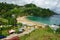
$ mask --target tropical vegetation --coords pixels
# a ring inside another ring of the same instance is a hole
[[[13,29],[17,31],[18,33],[17,29],[18,31],[18,27],[19,29],[22,25],[21,24],[17,24],[17,22],[16,18],[19,16],[34,16],[45,17],[49,17],[55,14],[57,14],[49,9],[42,8],[38,7],[34,4],[30,3],[32,4],[27,4],[23,6],[19,6],[17,5],[4,3],[0,3],[0,26],[1,26],[2,25],[4,26],[2,28],[0,27],[0,31],[0,35],[5,35],[5,36],[9,35],[7,31],[8,30]],[[59,39],[60,40],[59,38],[60,38],[60,35],[59,37],[60,34],[59,35],[53,33],[53,30],[49,28],[45,29],[37,29],[33,31],[33,32],[28,35],[20,37],[20,40],[50,40],[48,39],[52,40],[56,40]],[[55,31],[58,33],[60,33],[60,29],[60,28]],[[10,25],[12,26],[9,26]],[[18,26],[19,25],[21,26]]]

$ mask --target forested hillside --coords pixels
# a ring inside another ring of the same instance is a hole
[[[48,9],[46,9],[38,7],[35,5],[31,3],[32,4],[27,4],[23,6],[19,6],[17,5],[4,3],[0,3],[0,18],[2,18],[2,19],[1,21],[0,19],[0,24],[4,24],[6,22],[2,21],[3,19],[4,21],[4,19],[9,21],[5,24],[13,24],[14,26],[14,22],[16,22],[17,15],[18,16],[36,16],[45,17],[49,17],[55,14],[54,12]]]

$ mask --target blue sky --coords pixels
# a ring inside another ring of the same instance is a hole
[[[21,5],[23,5],[31,3],[35,4],[40,7],[44,8],[48,8],[58,13],[60,13],[60,0],[0,0],[0,2],[4,2],[16,4]]]

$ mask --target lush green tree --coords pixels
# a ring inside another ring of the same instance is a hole
[[[38,7],[36,5],[31,3],[31,4],[24,5],[24,7]]]
[[[60,29],[59,27],[56,31],[56,33],[59,33],[60,35]]]

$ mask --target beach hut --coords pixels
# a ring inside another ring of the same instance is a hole
[[[51,25],[51,27],[50,25],[51,29],[56,30],[60,27],[56,25]]]
[[[15,30],[12,29],[7,32],[10,34],[16,33],[15,32]]]
[[[33,24],[28,24],[28,26],[33,26]]]
[[[44,28],[49,27],[49,25],[48,24],[44,24],[43,27]]]
[[[26,23],[24,22],[21,23],[24,25],[26,25]]]
[[[24,28],[20,28],[19,30],[19,34],[20,33],[24,32]]]

